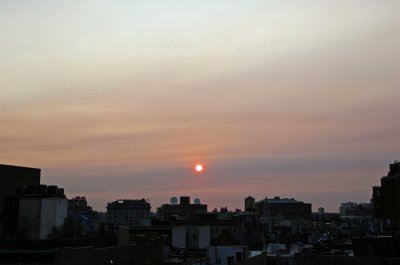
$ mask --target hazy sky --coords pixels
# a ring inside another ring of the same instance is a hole
[[[153,210],[173,196],[190,195],[193,199],[198,197],[211,208],[223,206],[243,208],[243,198],[250,195],[259,200],[267,196],[293,197],[313,204],[314,210],[321,205],[330,211],[338,211],[338,203],[346,201],[367,202],[371,196],[372,188],[388,170],[388,163],[400,158],[400,125],[399,110],[400,88],[400,1],[287,1],[199,0],[109,1],[90,0],[63,1],[51,0],[29,1],[1,0],[0,9],[0,163],[43,168],[42,183],[63,186],[68,196],[84,195],[97,210],[104,210],[106,202],[121,198],[150,198]],[[205,174],[195,175],[192,168],[197,160],[205,164]]]

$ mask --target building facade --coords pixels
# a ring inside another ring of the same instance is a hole
[[[254,198],[250,196],[249,196],[245,198],[245,212],[252,213],[254,213],[256,209],[255,198]]]
[[[125,225],[129,226],[132,225],[136,226],[141,225],[150,225],[150,219],[149,221],[151,205],[147,200],[143,199],[130,199],[128,200],[119,200],[112,202],[108,203],[107,207],[107,216],[108,222],[117,225]]]
[[[7,195],[16,195],[16,187],[27,185],[36,185],[40,184],[40,179],[41,169],[9,165],[0,164],[0,239],[3,235],[4,217],[4,200]]]
[[[64,190],[56,186],[38,185],[27,185],[29,186],[19,187],[16,195],[12,195],[6,196],[5,201],[4,235],[8,238],[12,238],[17,234],[22,235],[28,239],[47,239],[53,229],[61,227],[67,217],[67,212],[68,202],[64,194]]]
[[[374,214],[375,218],[382,219],[386,219],[396,224],[400,224],[400,161],[395,160],[394,163],[389,165],[389,171],[387,175],[381,178],[381,187],[377,186],[373,187],[373,200]]]
[[[210,246],[210,226],[206,225],[198,225],[192,224],[194,225],[177,225],[172,228],[172,246],[183,249],[189,248],[190,249],[205,249]]]
[[[276,196],[273,198],[266,198],[256,203],[257,212],[260,216],[265,217],[276,217],[280,216],[283,219],[299,219],[312,220],[312,207],[311,203],[306,203],[294,199],[282,198]]]
[[[357,219],[372,218],[373,216],[373,207],[371,204],[367,203],[361,203],[347,202],[345,203],[341,203],[341,205],[339,208],[340,216],[343,220],[343,218]]]
[[[207,212],[207,205],[205,204],[201,204],[199,200],[195,203],[192,204],[190,201],[190,197],[188,196],[182,196],[181,195],[179,204],[175,203],[168,204],[164,204],[160,207],[157,209],[157,213],[161,220],[166,221],[168,221],[175,217],[180,218],[188,218],[193,215],[204,214],[208,213]]]

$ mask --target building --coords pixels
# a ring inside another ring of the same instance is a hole
[[[357,207],[357,203],[353,202],[344,202],[346,203],[341,203],[340,208],[339,206],[339,210],[340,216],[345,216],[347,210],[352,208]]]
[[[381,190],[382,190],[380,186],[374,186],[373,189],[372,201],[373,205],[374,217],[378,219],[384,219],[384,215],[383,208],[384,210],[383,202],[383,198]]]
[[[247,246],[212,246],[208,248],[207,254],[211,265],[216,264],[227,265],[244,262],[248,260],[249,258],[249,250]]]
[[[293,198],[290,199],[286,198],[281,198],[277,196],[271,199],[267,198],[256,203],[257,213],[262,217],[273,217],[271,218],[279,217],[283,219],[299,219],[312,220],[312,207],[311,203],[305,203],[301,201],[298,201]]]
[[[91,208],[92,207],[88,206],[87,201],[85,197],[77,196],[76,197],[69,199],[68,200],[68,218],[72,218],[73,219],[77,217],[79,215],[87,215],[90,210],[91,212]]]
[[[325,209],[323,207],[319,207],[318,210],[317,218],[319,222],[320,220],[320,222],[324,221],[325,217]]]
[[[244,237],[244,226],[241,219],[229,219],[231,220],[217,219],[215,214],[210,214],[210,216],[200,216],[193,218],[176,220],[171,222],[171,225],[176,228],[174,242],[180,242],[176,246],[182,249],[185,244],[187,248],[203,248],[209,243],[209,245],[226,245],[239,244]],[[183,235],[187,235],[189,237],[185,239]]]
[[[64,190],[56,186],[38,185],[27,185],[29,186],[18,187],[16,195],[8,195],[5,199],[4,237],[8,238],[21,237],[28,239],[47,239],[53,229],[61,227],[67,217],[67,212],[68,202],[64,194]]]
[[[170,204],[164,204],[157,209],[157,213],[161,220],[168,221],[172,218],[189,218],[193,215],[206,214],[207,212],[207,204],[201,204],[200,199],[195,199],[193,204],[190,203],[190,196],[181,196],[180,198],[179,205],[177,202],[177,198],[173,197]]]
[[[383,257],[400,258],[400,251],[399,253],[400,245],[400,238],[391,236],[369,236],[365,237],[360,237],[352,238],[354,245],[354,256],[375,257]]]
[[[5,196],[10,195],[16,195],[16,188],[20,186],[29,185],[36,185],[40,184],[40,179],[41,169],[16,166],[0,164],[0,239],[3,235],[3,230],[4,208],[4,202]]]
[[[246,199],[245,197],[245,212],[251,213],[255,213],[256,207],[255,202],[255,198],[254,198],[250,196],[249,195]]]
[[[68,218],[80,223],[84,229],[85,232],[93,231],[95,227],[95,223],[97,222],[97,212],[93,211],[92,207],[88,205],[86,198],[86,197],[81,196],[77,196],[73,198],[68,200]]]
[[[206,225],[198,224],[200,225],[192,224],[186,225],[177,225],[172,228],[172,246],[182,249],[205,249],[209,247],[210,243],[210,226]]]
[[[372,218],[373,216],[373,207],[371,204],[365,203],[361,203],[347,202],[345,203],[341,203],[341,206],[339,207],[340,215],[341,218],[359,219]]]
[[[381,178],[381,187],[373,187],[373,201],[375,213],[375,217],[381,219],[387,219],[394,223],[399,224],[400,222],[400,161],[395,160],[393,164],[390,164],[389,169],[387,176]]]
[[[108,222],[117,225],[123,225],[127,226],[134,225],[136,226],[141,225],[150,225],[150,219],[149,221],[151,205],[148,200],[142,199],[130,199],[128,200],[119,200],[112,202],[108,203],[107,208],[107,216]]]
[[[273,199],[266,198],[256,203],[256,214],[260,217],[260,222],[263,226],[264,231],[272,235],[281,237],[282,236],[289,236],[292,234],[303,234],[312,222],[312,208],[311,204],[296,200],[293,198],[281,198],[276,195]]]

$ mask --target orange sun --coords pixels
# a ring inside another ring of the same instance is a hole
[[[195,171],[199,173],[203,171],[203,165],[199,164],[196,164],[195,169]]]

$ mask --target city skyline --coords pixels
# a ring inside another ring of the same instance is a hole
[[[398,114],[400,55],[400,22],[398,1],[369,2],[361,1],[318,3],[311,1],[254,1],[247,3],[236,1],[158,1],[142,3],[127,1],[40,1],[1,1],[0,6],[0,72],[0,144],[1,148],[0,163],[42,168],[42,183],[60,185],[70,197],[77,195],[86,196],[96,210],[104,210],[107,202],[120,198],[149,198],[154,209],[174,196],[198,197],[212,209],[216,207],[243,208],[243,201],[249,194],[259,200],[267,196],[292,197],[313,204],[313,212],[321,206],[328,211],[337,212],[341,201],[368,202],[372,195],[372,189],[387,172],[387,165],[400,157],[398,145],[400,141]],[[197,162],[204,163],[204,173],[199,175],[192,171]]]

